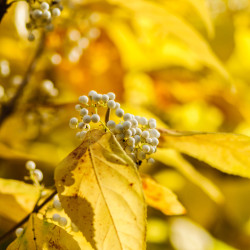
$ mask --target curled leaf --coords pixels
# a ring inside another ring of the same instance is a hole
[[[182,204],[178,201],[177,196],[169,189],[161,185],[148,176],[142,176],[142,180],[143,188],[146,200],[148,204],[149,205],[163,212],[164,214],[169,215],[180,215],[185,213],[186,211]]]

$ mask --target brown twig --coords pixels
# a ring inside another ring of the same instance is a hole
[[[39,58],[44,48],[45,34],[43,33],[41,38],[37,49],[35,54],[33,58],[19,87],[16,92],[12,99],[7,103],[2,105],[2,107],[0,117],[0,126],[1,126],[5,119],[13,113],[16,108],[17,105],[16,105],[19,99],[22,95],[24,89],[30,80],[30,79],[35,68]]]
[[[32,213],[36,213],[45,205],[57,194],[57,190],[54,190],[49,197],[48,197],[38,206],[36,205],[31,213],[30,213],[23,219],[17,224],[7,232],[3,235],[0,238],[0,242],[1,244],[4,240],[6,238],[12,234],[12,233],[16,231],[15,230],[21,226],[26,222],[27,222],[29,218]]]

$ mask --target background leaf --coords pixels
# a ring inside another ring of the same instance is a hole
[[[191,156],[207,163],[221,171],[230,174],[237,175],[250,178],[250,138],[244,135],[216,133],[212,134],[200,133],[189,135],[184,135],[176,136],[165,133],[163,138],[164,142],[163,142],[162,146],[168,148],[173,148],[181,152]]]
[[[142,183],[145,196],[147,202],[149,206],[151,206],[163,212],[164,214],[169,215],[177,215],[184,214],[186,211],[182,204],[178,201],[177,196],[169,189],[161,185],[148,176],[143,175],[142,178]]]

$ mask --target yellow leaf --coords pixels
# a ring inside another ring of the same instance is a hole
[[[163,137],[164,141],[162,145],[163,147],[172,148],[205,162],[218,169],[219,170],[228,174],[237,175],[250,178],[250,137],[242,135],[227,133],[196,133],[183,135],[179,134],[174,135],[169,133],[168,130],[163,130]]]
[[[88,134],[83,143],[64,159],[55,170],[55,179],[56,185],[63,207],[70,218],[75,223],[94,249],[110,250],[111,249],[122,250],[131,249],[145,249],[146,214],[146,210],[142,187],[139,175],[135,166],[131,159],[126,155],[112,134],[99,130],[92,130]]]
[[[52,223],[47,222],[40,219],[34,214],[32,214],[25,229],[24,233],[8,246],[7,250],[17,250],[15,249],[24,250],[39,250],[37,249],[46,250],[51,250],[55,249],[66,250],[78,250],[82,249],[74,238],[62,228]],[[83,248],[87,250],[89,248]]]
[[[18,221],[25,217],[28,213],[32,211],[33,208],[39,197],[39,188],[33,186],[20,181],[5,179],[0,179],[0,204],[5,204],[0,206],[0,216],[8,218],[15,221]]]
[[[169,189],[163,186],[156,182],[148,176],[142,176],[142,183],[145,196],[148,205],[149,205],[163,212],[164,214],[169,215],[177,215],[184,214],[186,211],[182,204],[178,201],[177,196]]]
[[[195,168],[180,155],[177,151],[170,149],[165,149],[159,148],[153,157],[157,160],[167,165],[169,165],[177,168],[185,177],[196,185],[200,187],[207,195],[216,202],[221,204],[224,200],[224,198],[222,194],[218,188],[208,179],[195,170]]]

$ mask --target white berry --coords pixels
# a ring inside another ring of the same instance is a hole
[[[59,225],[62,226],[66,226],[67,224],[67,219],[63,217],[60,217],[58,223],[59,221]]]
[[[126,120],[123,124],[124,131],[125,130],[126,130],[130,129],[132,125],[131,122],[127,121]]]
[[[48,10],[49,8],[49,4],[46,2],[42,2],[40,6],[41,9],[44,10]]]
[[[86,123],[90,123],[91,119],[92,118],[88,115],[85,115],[83,118],[83,122]]]
[[[54,8],[52,11],[52,15],[55,17],[57,17],[61,15],[61,10],[58,8]]]
[[[142,137],[146,139],[149,138],[150,135],[148,131],[143,131],[141,135]]]
[[[38,181],[42,181],[43,179],[43,174],[41,170],[37,169],[34,170],[34,175],[35,175]]]
[[[58,200],[54,200],[53,203],[53,207],[58,210],[61,210],[62,208],[61,202]]]
[[[89,98],[87,96],[83,95],[84,96],[80,96],[78,100],[79,100],[79,102],[83,104],[87,104],[89,100]]]
[[[113,109],[117,106],[116,105],[115,101],[111,100],[109,100],[107,104],[108,108]]]
[[[19,237],[23,234],[24,229],[22,228],[17,228],[15,232],[16,236]]]
[[[113,120],[109,120],[107,123],[107,127],[110,129],[114,129],[116,125],[116,124]]]
[[[36,165],[34,161],[27,161],[25,165],[27,170],[34,170],[36,167]]]
[[[106,103],[109,99],[109,96],[105,94],[103,94],[101,100],[102,98],[102,101]]]
[[[130,121],[132,118],[131,114],[127,113],[126,114],[125,113],[123,117],[124,121]]]
[[[145,145],[142,146],[142,148],[143,152],[148,153],[150,150],[150,146],[145,144]]]
[[[113,92],[110,92],[106,95],[108,95],[110,100],[114,100],[116,96],[115,95]]]
[[[98,123],[100,120],[100,116],[97,114],[93,114],[91,117],[92,122],[94,123]]]
[[[59,214],[55,213],[54,215],[53,213],[52,220],[58,222],[61,216]]]
[[[118,108],[115,113],[118,117],[122,117],[124,114],[124,110],[120,108]]]

